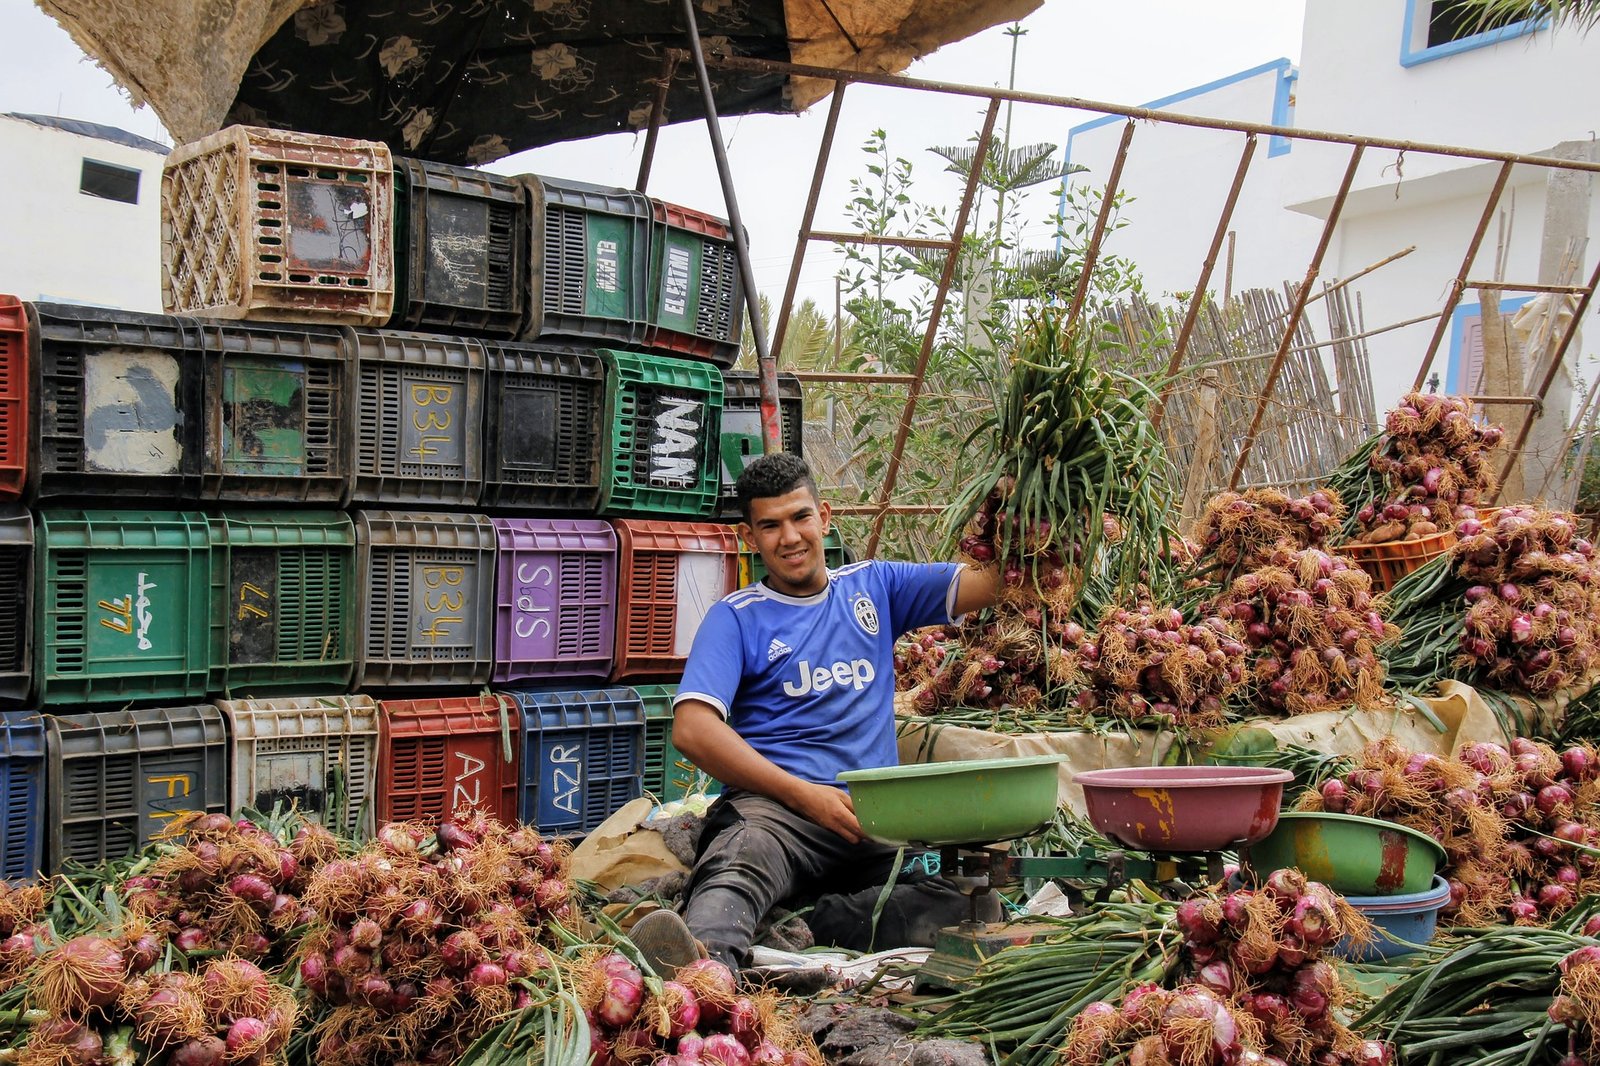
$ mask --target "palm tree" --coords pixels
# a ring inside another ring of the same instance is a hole
[[[1585,33],[1600,24],[1600,0],[1457,0],[1457,5],[1463,14],[1476,13],[1476,24],[1484,30],[1528,19],[1548,19],[1553,25],[1572,24]]]
[[[847,315],[836,321],[825,313],[810,299],[803,299],[791,312],[781,350],[776,353],[780,370],[851,370],[862,354],[854,339],[854,322]],[[805,417],[809,420],[826,418],[828,389],[824,388],[806,389]],[[736,369],[755,370],[758,356],[747,317]],[[775,324],[769,297],[763,293],[757,301],[762,323]]]

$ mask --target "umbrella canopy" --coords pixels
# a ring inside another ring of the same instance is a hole
[[[477,164],[538,145],[647,126],[666,50],[686,46],[683,15],[677,0],[37,0],[137,100],[150,104],[177,141],[195,140],[233,122],[384,141],[397,153],[447,162]],[[697,26],[707,52],[871,72],[894,72],[951,41],[1033,11],[1043,0],[695,0]],[[712,70],[717,109],[724,114],[800,111],[831,90],[831,82]],[[704,111],[693,77],[681,71],[668,94],[668,120],[698,119]]]

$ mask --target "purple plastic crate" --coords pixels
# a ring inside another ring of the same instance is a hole
[[[614,529],[605,521],[579,519],[494,518],[498,550],[496,588],[494,683],[533,678],[607,677],[611,669],[615,635],[617,544]]]

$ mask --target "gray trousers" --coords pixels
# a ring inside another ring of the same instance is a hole
[[[897,849],[871,841],[853,844],[765,796],[730,790],[710,809],[688,889],[683,919],[712,956],[737,969],[747,964],[757,925],[779,901],[820,896],[807,920],[817,941],[859,950],[932,945],[938,929],[967,918],[968,900],[951,882],[918,871],[900,876],[873,935],[871,915],[879,895],[895,868]]]

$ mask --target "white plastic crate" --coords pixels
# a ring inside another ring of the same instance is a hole
[[[368,696],[359,694],[265,699],[218,700],[215,704],[227,719],[233,750],[230,811],[247,806],[269,813],[275,804],[295,807],[325,825],[357,836],[371,832],[379,729],[377,704]]]

